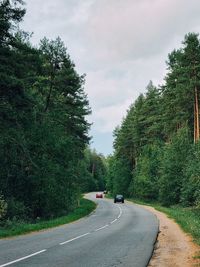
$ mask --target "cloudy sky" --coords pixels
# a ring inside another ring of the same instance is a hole
[[[89,119],[93,124],[91,131],[93,138],[91,146],[100,152],[106,155],[112,152],[112,132],[117,125],[119,125],[130,104],[133,103],[140,93],[145,92],[145,88],[151,79],[155,85],[161,84],[166,71],[166,65],[167,55],[175,48],[180,47],[186,33],[191,32],[200,32],[200,0],[194,0],[75,0],[25,0],[27,12],[22,26],[25,31],[34,32],[32,40],[33,44],[38,44],[40,39],[45,36],[51,39],[60,36],[67,46],[68,52],[75,63],[79,74],[86,73],[86,81],[85,90],[88,95],[91,107],[93,112]]]

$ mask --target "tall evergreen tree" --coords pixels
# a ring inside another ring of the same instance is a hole
[[[25,218],[52,217],[65,214],[76,207],[81,191],[82,179],[84,168],[81,173],[79,167],[84,157],[84,150],[89,141],[88,131],[90,126],[85,117],[90,113],[89,103],[84,92],[84,75],[80,75],[76,72],[74,64],[71,60],[62,41],[58,37],[54,42],[43,38],[39,49],[32,47],[27,34],[20,31],[16,32],[15,24],[21,21],[25,12],[20,6],[21,1],[5,1],[1,1],[0,8],[1,19],[0,24],[1,31],[0,42],[0,134],[0,159],[1,163],[0,182],[0,187],[5,200],[8,204],[7,217]]]
[[[116,129],[114,137],[114,146],[115,150],[114,155],[110,161],[110,174],[109,185],[112,191],[115,185],[119,184],[117,180],[118,166],[120,160],[126,160],[127,164],[123,164],[123,168],[133,174],[130,184],[129,189],[130,194],[144,198],[151,198],[157,199],[159,194],[160,201],[166,205],[181,203],[194,203],[198,199],[195,187],[196,185],[198,189],[198,175],[195,176],[193,170],[198,170],[197,161],[191,165],[192,169],[188,167],[186,160],[191,152],[191,143],[193,134],[195,143],[199,140],[199,113],[200,49],[198,34],[190,33],[185,36],[182,48],[173,51],[169,55],[167,64],[168,70],[165,79],[165,83],[158,89],[150,82],[147,88],[146,94],[140,95],[136,101],[131,106],[122,122],[121,126]],[[195,179],[195,186],[191,185]],[[164,155],[160,161],[160,155]],[[191,191],[191,198],[188,196]]]

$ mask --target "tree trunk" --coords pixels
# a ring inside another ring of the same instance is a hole
[[[199,141],[199,134],[200,136],[199,131],[199,114],[198,99],[198,94],[197,87],[195,87],[195,95],[194,110],[194,141],[195,143]]]
[[[47,112],[48,106],[49,108],[50,100],[51,96],[53,87],[53,79],[51,76],[50,87],[49,92],[47,97],[46,102],[45,110],[43,111]]]

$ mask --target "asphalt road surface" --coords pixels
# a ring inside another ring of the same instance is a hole
[[[97,202],[98,206],[95,212],[80,220],[69,224],[52,229],[13,238],[0,239],[0,267],[8,266],[19,267],[113,267],[117,266],[132,267],[146,267],[152,254],[154,243],[156,239],[158,230],[158,220],[153,214],[146,210],[130,203],[125,200],[124,204],[118,203],[114,205],[113,200],[104,199],[95,199],[95,193],[87,194],[87,197]]]

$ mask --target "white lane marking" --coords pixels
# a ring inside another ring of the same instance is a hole
[[[112,224],[116,221],[118,220],[116,219],[115,219],[109,223]]]
[[[0,267],[3,267],[8,266],[15,263],[19,262],[26,259],[37,255],[42,253],[46,251],[46,249],[39,251],[35,253],[29,255],[18,259],[4,264],[2,265],[0,265]]]
[[[61,243],[59,243],[59,245],[63,245],[67,243],[69,243],[75,240],[90,234],[92,233],[87,232],[89,233],[86,233],[84,234],[71,239],[63,242]],[[1,267],[1,266],[0,265],[0,267]]]
[[[120,212],[117,218],[119,219],[120,218],[122,214],[122,210],[121,207],[118,207],[120,211]]]
[[[4,264],[2,265],[0,265],[0,267],[3,267],[8,266],[15,263],[19,262],[26,259],[37,255],[42,253],[46,251],[46,249],[39,251],[35,253],[29,255],[18,259]],[[89,232],[84,234],[71,239],[61,243],[59,243],[59,245],[63,245],[71,242],[75,240],[88,235],[92,233]],[[121,207],[118,207],[120,211],[120,212],[117,218],[110,222],[110,224],[112,224],[120,218],[122,214],[122,210]],[[97,229],[94,231],[96,232],[108,227],[110,225],[106,224],[108,225],[104,225],[104,226]],[[95,216],[94,214],[93,216]]]
[[[109,225],[108,224],[95,230],[95,232],[103,229],[108,227]]]

